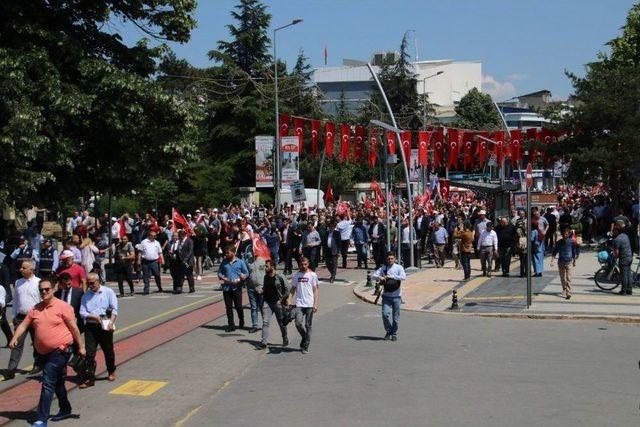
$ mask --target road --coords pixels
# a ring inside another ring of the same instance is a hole
[[[351,286],[321,285],[320,310],[315,320],[309,355],[298,352],[299,339],[294,327],[290,326],[291,347],[282,350],[277,334],[270,352],[255,350],[259,335],[241,331],[225,334],[222,318],[179,337],[119,367],[117,383],[98,382],[94,388],[69,394],[79,419],[57,423],[62,426],[165,425],[195,426],[298,425],[303,423],[316,426],[356,425],[591,426],[637,426],[640,415],[638,326],[599,321],[520,320],[402,312],[399,342],[385,342],[378,308],[354,298]],[[115,389],[130,380],[159,381],[162,387],[147,397],[111,394]]]

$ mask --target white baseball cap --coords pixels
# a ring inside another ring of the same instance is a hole
[[[70,257],[74,257],[74,255],[72,251],[68,250],[65,250],[61,253],[60,258],[61,259],[65,259]]]

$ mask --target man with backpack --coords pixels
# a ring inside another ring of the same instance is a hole
[[[406,275],[402,266],[395,263],[395,256],[392,251],[387,254],[386,264],[382,266],[373,274],[372,278],[382,283],[383,287],[382,300],[382,315],[383,323],[386,333],[384,340],[397,341],[397,333],[399,325],[400,310],[402,301],[401,298],[401,282],[406,279]]]
[[[259,348],[265,349],[268,344],[270,319],[274,313],[282,335],[282,347],[288,347],[287,325],[283,317],[285,308],[287,305],[287,300],[290,289],[282,275],[276,272],[274,261],[270,259],[265,261],[265,272],[262,289],[258,291],[263,294],[263,315],[262,338]]]

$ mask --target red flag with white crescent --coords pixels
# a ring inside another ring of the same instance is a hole
[[[529,142],[529,161],[533,166],[536,162],[537,158],[537,150],[532,145],[540,141],[540,133],[537,128],[529,128],[526,132],[527,139]]]
[[[286,114],[281,114],[280,113],[279,118],[280,136],[289,136],[290,128],[290,115]]]
[[[326,204],[330,203],[335,201],[333,190],[331,183],[329,183],[327,187],[326,191],[324,195],[324,200]]]
[[[486,162],[488,154],[488,142],[482,138],[478,138],[477,147],[477,152],[479,159],[479,166],[483,166]],[[479,132],[477,135],[488,139],[489,133],[487,132]]]
[[[504,160],[505,154],[504,146],[505,132],[503,131],[494,131],[492,135],[492,139],[496,142],[493,145],[493,152],[496,156],[498,166],[500,166]]]
[[[179,213],[177,209],[173,208],[172,209],[172,218],[174,226],[174,232],[177,228],[176,225],[180,224],[182,229],[186,230],[187,234],[192,236],[193,232],[189,224],[185,218]]]
[[[419,144],[418,151],[419,164],[425,168],[428,164],[428,148],[430,139],[433,132],[429,131],[420,131],[418,135]]]
[[[385,199],[384,194],[380,186],[375,179],[371,181],[371,189],[374,190],[376,203],[377,206],[381,206],[385,203]]]
[[[340,127],[341,140],[340,145],[340,150],[339,159],[341,163],[343,163],[348,160],[350,148],[349,146],[351,129],[348,124],[341,124]]]
[[[412,132],[410,131],[404,131],[401,133],[402,147],[404,154],[404,158],[408,168],[409,166],[410,168],[410,162],[412,143]]]
[[[355,137],[354,154],[354,158],[355,162],[359,162],[363,159],[364,153],[364,148],[365,128],[361,125],[357,125],[355,129]]]
[[[325,155],[329,158],[333,158],[334,154],[335,129],[335,124],[332,122],[327,122],[325,125]]]
[[[395,145],[396,140],[396,136],[394,132],[390,131],[386,131],[386,141],[388,152],[389,155],[393,155],[396,154],[396,143]]]
[[[546,166],[552,161],[552,157],[549,153],[549,147],[552,143],[553,138],[555,133],[551,130],[543,128],[542,131],[542,139],[544,146],[544,150],[542,154],[543,156],[543,161]]]
[[[520,129],[510,130],[510,134],[511,142],[510,140],[511,153],[511,157],[514,162],[519,162],[522,160],[521,149],[521,133]]]
[[[448,157],[447,168],[455,167],[456,169],[458,161],[458,156],[462,142],[462,131],[455,129],[447,129],[448,141]]]
[[[371,129],[369,133],[369,139],[368,158],[370,167],[375,167],[377,160],[377,156],[380,145],[379,136],[377,129]]]
[[[434,168],[436,169],[440,167],[443,161],[444,141],[444,132],[443,128],[438,128],[436,132],[432,136],[431,140],[432,144],[431,143],[434,154]]]
[[[304,134],[305,120],[302,118],[295,117],[294,120],[294,135],[298,137],[299,141],[299,155],[302,154],[303,148],[303,138]]]
[[[318,141],[319,137],[320,129],[320,121],[318,120],[312,120],[311,123],[311,146],[312,154],[316,157],[319,153]]]
[[[470,169],[473,165],[473,141],[475,136],[475,132],[464,131],[462,140],[464,157],[463,158],[463,163],[465,170]]]

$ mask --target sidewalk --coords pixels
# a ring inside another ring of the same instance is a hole
[[[621,296],[617,294],[618,288],[611,292],[605,292],[596,287],[592,276],[599,267],[593,252],[585,252],[578,260],[572,274],[572,297],[569,301],[560,297],[561,287],[557,266],[549,267],[550,258],[546,258],[543,277],[533,279],[533,300],[530,308],[526,309],[526,279],[517,277],[519,270],[519,262],[514,258],[511,265],[511,277],[503,278],[496,272],[492,278],[481,277],[480,262],[476,259],[471,260],[472,278],[469,282],[461,281],[463,271],[455,269],[453,261],[448,261],[443,268],[434,268],[432,263],[420,271],[410,275],[403,284],[403,309],[432,313],[453,313],[484,316],[532,318],[575,319],[603,319],[627,322],[640,322],[640,290],[634,289],[634,296]],[[375,302],[374,288],[361,283],[354,288],[354,293],[360,298],[371,303]],[[450,310],[453,290],[457,291],[459,310]]]

